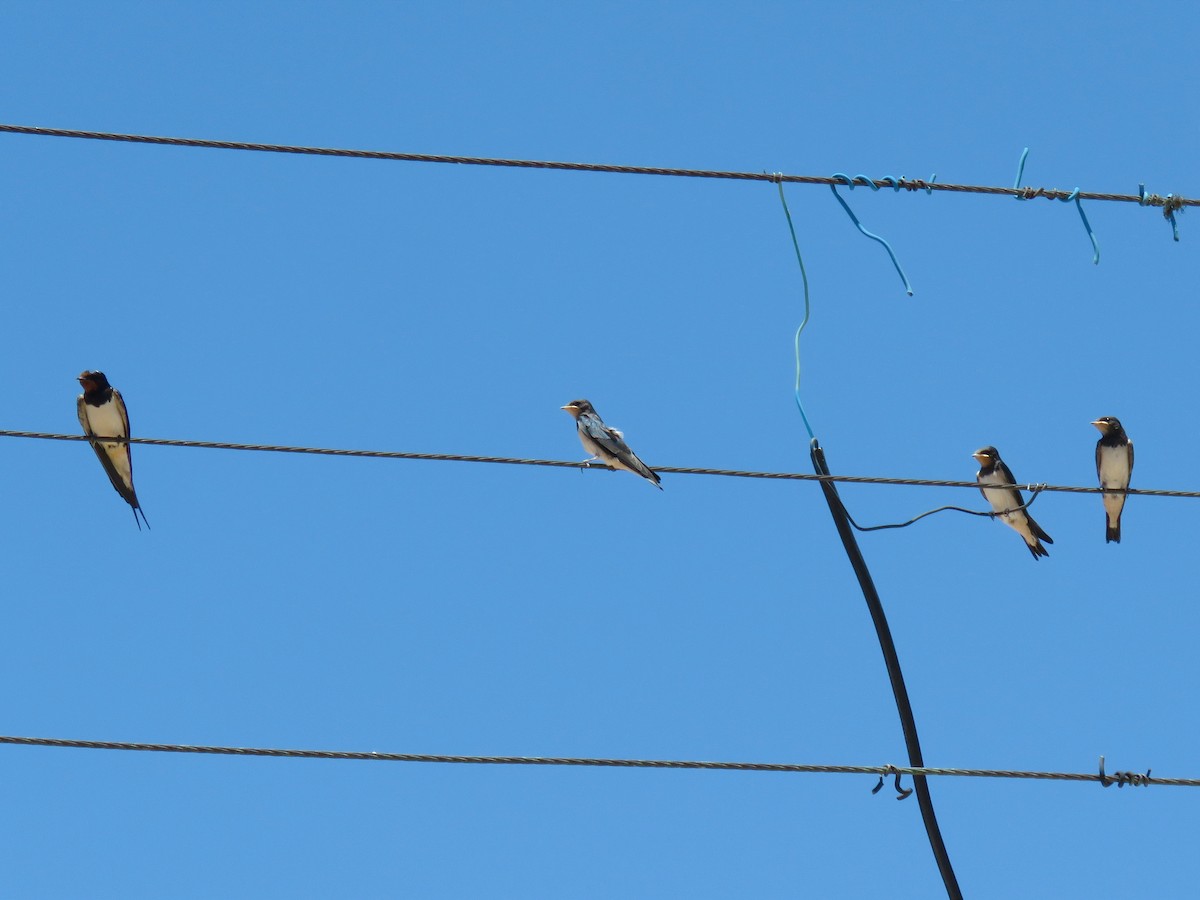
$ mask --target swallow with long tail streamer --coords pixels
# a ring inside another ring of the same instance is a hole
[[[129,419],[124,401],[119,391],[112,387],[104,373],[99,371],[85,371],[77,378],[84,392],[77,399],[78,418],[93,449],[116,491],[132,508],[139,531],[143,522],[150,527],[136,495],[133,482],[131,448],[127,441],[130,435]],[[123,441],[104,441],[105,437],[126,439]]]
[[[977,474],[977,481],[984,498],[988,501],[998,518],[1019,533],[1036,561],[1040,557],[1049,555],[1042,542],[1053,544],[1053,540],[1033,519],[1023,507],[1024,503],[1020,490],[1016,488],[1012,473],[1000,457],[997,448],[988,445],[971,454],[981,467]],[[1000,485],[1004,487],[992,487],[988,485]]]

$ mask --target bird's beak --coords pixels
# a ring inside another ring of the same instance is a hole
[[[570,412],[574,412],[578,410],[578,408],[572,404],[568,404],[559,408]]]
[[[982,465],[987,458],[982,454],[978,453],[974,453],[970,456]]]
[[[1090,423],[1095,427],[1103,434],[1107,434],[1109,430],[1109,424],[1101,420],[1097,420]]]

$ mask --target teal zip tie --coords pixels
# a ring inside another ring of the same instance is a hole
[[[810,320],[810,293],[808,281],[792,218],[786,201],[782,181],[776,181],[802,278],[804,297],[804,316],[794,336],[795,374],[794,398],[805,428],[811,440],[816,439],[801,399],[800,389],[801,379],[800,336]]]
[[[834,195],[854,224],[863,235],[883,245],[889,256],[904,285],[907,295],[912,296],[913,290],[889,243],[881,237],[869,231],[864,227],[846,202],[838,192],[836,183],[829,185]],[[874,191],[879,191],[879,186],[873,180],[862,175],[856,175],[853,179],[842,173],[836,173],[830,177],[841,181],[852,190],[858,183],[868,186]],[[884,179],[896,190],[900,189],[899,180],[889,177]]]

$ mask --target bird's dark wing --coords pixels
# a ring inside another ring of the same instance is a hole
[[[580,415],[580,423],[589,437],[608,452],[621,457],[632,454],[632,452],[621,436],[620,432],[606,426],[598,417],[588,414]]]
[[[130,424],[126,406],[119,391],[114,388],[112,391],[113,402],[115,402],[122,421],[123,429],[123,436],[127,438],[131,435]],[[121,450],[124,452],[129,471],[129,475],[132,488],[132,464],[131,445],[127,443],[121,445]],[[137,505],[135,497],[133,505]]]
[[[628,467],[661,488],[660,477],[641,461],[624,440],[621,432],[607,426],[597,417],[589,416],[584,426],[587,430],[587,434],[598,444]],[[579,421],[583,422],[582,415]]]
[[[1011,471],[1002,460],[996,462],[996,469],[1005,482],[1016,485],[1016,481]],[[1024,505],[1023,497],[1019,489],[1012,488],[1006,491],[1014,508]]]
[[[136,509],[139,504],[131,485],[127,486],[115,467],[105,447],[95,439],[89,441],[93,450],[114,488],[123,499]],[[77,402],[78,417],[86,435],[90,438],[96,437],[88,419],[85,400],[80,396]],[[123,402],[119,402],[118,407],[125,430],[125,435],[128,436],[128,421]],[[118,446],[116,452],[129,452],[129,444]],[[114,389],[113,396],[119,400],[119,394]]]

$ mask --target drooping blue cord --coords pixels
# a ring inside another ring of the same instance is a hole
[[[907,294],[912,297],[913,290],[889,243],[881,237],[867,230],[861,223],[844,199],[838,192],[836,184],[830,184],[831,189],[834,195],[854,224],[863,235],[883,245],[902,280]],[[836,173],[830,177],[842,182],[852,190],[858,183],[867,185],[874,191],[879,191],[879,186],[873,180],[862,175],[856,175],[853,179],[842,173]],[[884,179],[896,190],[901,189],[898,180],[889,177]]]
[[[800,353],[800,336],[808,323],[810,316],[810,294],[807,276],[789,208],[786,201],[782,181],[778,181],[777,184],[796,256],[801,272],[804,296],[804,316],[794,336],[795,370],[795,384],[794,391],[795,401],[810,439],[815,439],[815,435],[807,417],[800,393],[801,372]]]
[[[1080,190],[1077,186],[1067,197],[1060,197],[1056,198],[1063,202],[1069,202],[1074,201],[1093,248],[1093,264],[1098,265],[1100,258],[1100,253],[1097,239],[1083,210],[1079,196]],[[1023,151],[1019,160],[1018,168],[1013,187],[1014,191],[1021,191],[1020,184],[1028,155],[1030,151],[1027,146]],[[1027,200],[1034,196],[1034,192],[1015,194],[1015,200]],[[1036,193],[1045,193],[1041,189]]]

